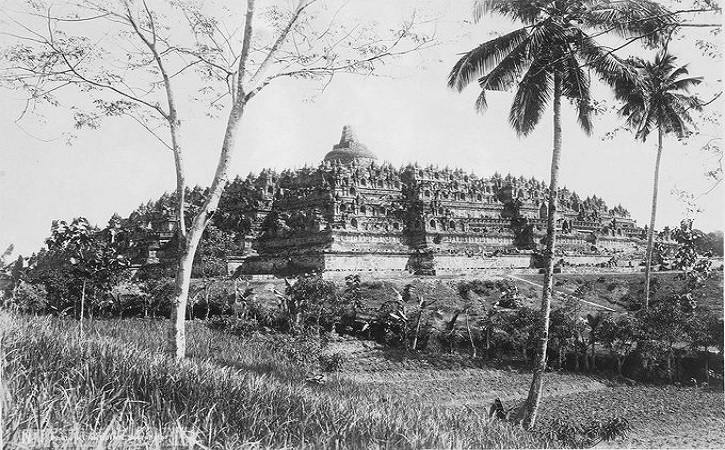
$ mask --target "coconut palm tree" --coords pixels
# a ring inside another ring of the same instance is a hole
[[[650,283],[655,223],[656,219],[659,175],[660,165],[663,147],[663,138],[665,134],[675,134],[679,139],[686,135],[693,121],[689,111],[701,109],[700,101],[694,96],[688,94],[691,87],[698,85],[701,81],[701,77],[688,77],[689,73],[686,65],[678,66],[676,57],[672,55],[665,49],[658,53],[652,62],[632,57],[627,61],[639,71],[641,81],[634,85],[624,82],[615,87],[615,96],[625,104],[619,111],[626,119],[626,123],[635,132],[635,139],[645,141],[655,128],[658,134],[658,144],[655,162],[650,222],[647,232],[647,245],[645,263],[645,293],[644,308],[648,308],[650,297]]]
[[[518,135],[526,136],[536,127],[549,104],[553,104],[554,133],[547,222],[546,265],[541,310],[540,337],[531,388],[520,415],[523,427],[530,428],[534,425],[542,392],[547,350],[549,319],[553,284],[554,252],[556,241],[558,179],[562,147],[561,108],[562,97],[571,100],[575,106],[580,127],[588,134],[592,128],[591,118],[590,71],[609,84],[633,82],[634,72],[613,54],[614,50],[600,45],[596,40],[597,36],[613,33],[629,38],[628,43],[640,39],[650,45],[658,45],[663,39],[664,31],[674,23],[672,15],[657,3],[647,0],[477,0],[474,9],[474,18],[479,21],[485,14],[494,13],[524,24],[518,29],[484,43],[464,54],[449,73],[448,85],[460,91],[476,79],[481,90],[475,104],[478,111],[483,112],[487,106],[486,92],[516,89],[508,120]]]

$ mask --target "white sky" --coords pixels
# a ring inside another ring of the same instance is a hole
[[[321,96],[316,94],[319,84],[291,80],[271,85],[249,106],[243,124],[243,134],[231,172],[244,175],[268,167],[279,169],[316,165],[338,140],[343,124],[354,126],[358,138],[382,159],[398,165],[416,161],[466,169],[485,177],[497,172],[548,180],[552,137],[551,114],[547,113],[537,130],[527,138],[518,139],[506,121],[512,93],[489,94],[489,110],[481,116],[472,108],[477,92],[474,86],[461,95],[446,88],[446,76],[459,54],[514,26],[497,18],[475,25],[468,23],[471,2],[434,0],[420,13],[434,14],[436,33],[442,44],[421,54],[410,55],[389,63],[385,77],[338,76]],[[99,130],[82,132],[71,147],[59,135],[71,124],[66,110],[51,111],[45,123],[26,119],[20,127],[14,123],[23,106],[21,92],[0,91],[0,248],[14,243],[17,251],[26,255],[41,247],[53,219],[83,216],[102,226],[115,211],[125,216],[138,205],[175,188],[172,155],[132,121],[110,120]],[[648,221],[656,135],[643,145],[622,132],[612,141],[601,137],[621,122],[614,116],[599,116],[593,137],[584,136],[567,104],[563,121],[564,144],[560,183],[584,196],[596,194],[612,206],[620,202],[642,226]],[[701,195],[713,184],[703,176],[715,162],[698,149],[704,140],[720,135],[720,129],[703,126],[703,134],[686,146],[667,137],[662,160],[658,226],[676,224],[683,215],[683,204],[670,192],[675,188]],[[184,133],[189,184],[209,184],[223,135],[224,119],[208,120],[200,106],[185,105]],[[670,47],[683,63],[690,63],[691,73],[708,79],[701,89],[703,98],[711,97],[721,79],[720,62],[703,56],[692,44],[697,36],[706,36],[706,30],[696,29],[692,38],[674,42]],[[409,10],[412,0],[396,2],[377,0],[363,3],[353,0],[354,13],[361,22],[372,20],[393,25]],[[703,212],[697,216],[695,226],[704,230],[723,229],[722,185],[697,201]],[[594,91],[604,100],[609,94],[601,86]],[[633,47],[627,49],[644,56],[652,54]],[[0,36],[0,47],[6,46],[8,37]],[[721,99],[711,107],[722,108]]]

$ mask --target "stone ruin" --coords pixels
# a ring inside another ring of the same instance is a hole
[[[244,180],[243,209],[250,231],[246,237],[244,251],[228,257],[229,271],[245,274],[289,274],[313,271],[349,273],[368,272],[430,274],[504,268],[528,268],[537,265],[537,251],[543,250],[548,210],[549,188],[539,180],[496,174],[488,178],[480,178],[463,170],[413,164],[400,168],[379,161],[373,152],[357,139],[351,127],[344,126],[340,140],[318,166],[280,172],[265,170]],[[573,264],[596,264],[637,258],[644,247],[644,233],[621,205],[609,209],[603,200],[595,196],[583,198],[563,187],[558,190],[558,258]]]

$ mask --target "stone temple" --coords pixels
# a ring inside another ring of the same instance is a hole
[[[245,251],[228,257],[229,270],[242,274],[281,274],[317,271],[336,273],[367,272],[429,274],[511,268],[531,268],[541,266],[540,252],[544,247],[549,192],[546,184],[540,181],[496,174],[488,178],[480,178],[463,170],[411,164],[400,169],[379,161],[375,154],[357,139],[351,127],[345,125],[339,143],[335,144],[318,167],[276,172],[267,169],[250,182],[257,198],[254,208],[246,213],[252,225]],[[573,265],[629,265],[641,258],[644,233],[622,206],[609,209],[603,200],[594,196],[583,199],[564,187],[557,192],[559,217],[558,223],[557,256],[560,262]]]

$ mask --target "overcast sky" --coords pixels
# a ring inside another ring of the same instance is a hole
[[[512,93],[489,94],[489,110],[481,116],[472,107],[477,93],[474,87],[459,94],[446,88],[446,76],[460,53],[514,26],[498,18],[475,25],[463,21],[470,19],[470,1],[432,1],[420,12],[430,17],[441,45],[421,53],[410,55],[388,63],[382,77],[338,76],[321,96],[316,83],[291,80],[272,85],[249,106],[242,126],[243,135],[231,173],[244,175],[268,167],[279,169],[316,165],[339,139],[342,125],[352,124],[359,139],[381,158],[398,166],[411,162],[463,168],[483,177],[499,172],[548,180],[552,141],[551,114],[547,113],[537,130],[526,138],[518,138],[506,122]],[[61,134],[71,125],[65,109],[47,113],[45,123],[29,118],[18,124],[14,123],[23,106],[21,93],[0,89],[0,248],[13,243],[18,251],[27,255],[41,247],[53,219],[83,216],[102,226],[115,211],[126,216],[134,207],[175,188],[172,155],[135,123],[124,120],[108,121],[100,130],[79,132],[72,146],[66,145]],[[643,145],[624,132],[609,140],[602,137],[621,123],[614,115],[598,116],[594,136],[588,137],[578,129],[569,105],[565,103],[560,183],[584,196],[597,194],[611,206],[621,203],[642,226],[648,221],[656,135]],[[703,134],[685,145],[667,137],[662,160],[658,225],[676,224],[683,215],[683,204],[671,193],[675,188],[700,195],[713,185],[703,174],[717,162],[699,149],[702,142],[720,135],[720,130],[708,125],[702,127]],[[201,107],[186,104],[185,143],[189,184],[209,184],[223,135],[224,119],[207,120]],[[685,63],[690,63],[691,73],[708,79],[700,90],[704,99],[718,90],[721,77],[719,61],[703,56],[694,46],[695,39],[708,36],[706,30],[696,29],[692,37],[674,42],[670,48]],[[352,2],[357,20],[393,25],[410,11],[411,1]],[[704,230],[723,229],[722,185],[697,201],[702,211],[696,218],[696,226]],[[610,97],[605,88],[595,89],[601,100]],[[652,53],[631,47],[631,51],[644,56]],[[7,46],[8,38],[0,35],[0,47]],[[722,108],[720,99],[711,108]]]

